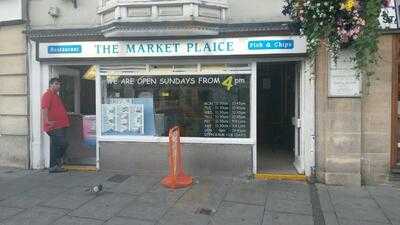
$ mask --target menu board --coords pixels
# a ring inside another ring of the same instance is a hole
[[[102,104],[102,134],[105,135],[126,134],[127,135],[138,135],[144,133],[144,124],[143,105],[139,104]]]
[[[204,102],[203,106],[204,120],[204,134],[203,132],[204,137],[224,137],[247,138],[249,135],[249,110],[247,102],[237,101],[232,102]]]

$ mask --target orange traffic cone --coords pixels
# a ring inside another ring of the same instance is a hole
[[[185,176],[183,169],[183,164],[181,148],[180,137],[179,126],[174,126],[176,127],[171,128],[169,132],[169,147],[168,151],[169,167],[169,175],[162,179],[161,184],[168,188],[174,188],[172,189],[183,188],[192,185],[193,180],[191,176]]]

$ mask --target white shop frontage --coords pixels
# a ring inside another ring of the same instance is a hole
[[[191,173],[200,174],[218,172],[236,175],[247,173],[275,172],[280,173],[290,172],[310,175],[315,162],[314,78],[312,74],[313,69],[306,60],[306,40],[296,36],[257,36],[253,37],[241,37],[192,39],[50,42],[31,42],[30,72],[31,116],[31,162],[34,169],[49,167],[49,140],[47,135],[41,132],[40,96],[48,87],[49,78],[60,77],[63,81],[61,96],[66,104],[73,122],[70,128],[69,137],[72,142],[66,161],[72,164],[91,165],[97,169],[114,170],[153,170],[157,172],[167,171],[167,155],[168,129],[176,125],[181,127],[185,165]]]

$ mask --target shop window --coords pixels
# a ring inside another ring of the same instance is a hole
[[[208,137],[249,138],[250,118],[249,113],[250,101],[250,74],[225,74],[213,75],[161,75],[131,76],[115,75],[101,76],[102,102],[102,135],[155,136],[167,136],[169,128],[177,125],[181,127],[181,136],[192,137]]]

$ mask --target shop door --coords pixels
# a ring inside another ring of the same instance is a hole
[[[294,90],[295,96],[294,95],[295,100],[294,117],[292,117],[292,124],[294,127],[294,147],[293,149],[295,158],[294,163],[294,165],[298,173],[304,173],[304,167],[303,158],[301,152],[301,135],[302,130],[301,111],[301,86],[300,67],[297,63],[296,65],[295,84],[294,83],[295,92]]]
[[[299,145],[300,135],[300,106],[299,95],[300,91],[298,86],[300,86],[297,62],[271,62],[269,63],[259,63],[257,67],[257,169],[258,173],[270,173],[295,174],[299,171],[293,164],[299,164],[301,158]]]
[[[60,96],[68,112],[70,123],[70,125],[67,130],[66,138],[69,146],[64,155],[64,163],[69,165],[87,165],[93,166],[96,162],[96,150],[92,140],[88,140],[86,131],[91,124],[95,122],[95,101],[94,97],[95,87],[95,81],[82,80],[82,76],[88,68],[88,66],[52,66],[51,77],[58,77],[61,81]]]

